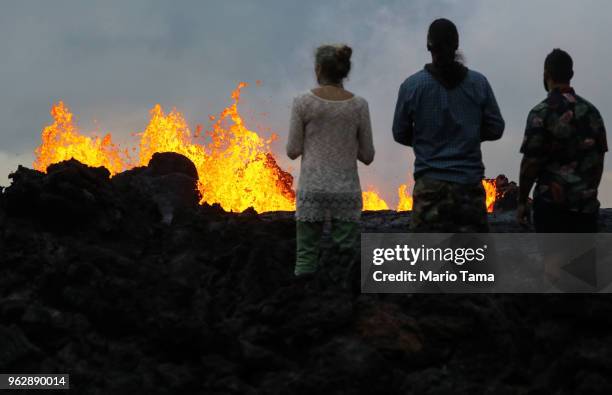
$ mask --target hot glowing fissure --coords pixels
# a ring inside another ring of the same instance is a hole
[[[34,168],[44,172],[50,164],[73,158],[90,166],[105,166],[113,175],[137,166],[146,166],[155,152],[176,152],[189,158],[196,166],[199,178],[198,185],[202,203],[218,203],[227,211],[240,212],[252,206],[257,212],[284,210],[290,211],[295,209],[295,193],[292,188],[293,176],[280,168],[270,148],[271,142],[278,138],[274,133],[268,141],[246,127],[238,111],[241,89],[249,85],[241,82],[232,93],[232,104],[223,110],[218,117],[209,117],[213,122],[211,129],[201,134],[198,127],[193,134],[182,114],[175,109],[166,114],[158,103],[150,112],[150,122],[140,134],[138,157],[134,158],[128,150],[113,143],[111,133],[101,137],[90,137],[80,134],[68,107],[61,101],[52,107],[51,112],[54,122],[43,129],[41,145],[36,149]],[[374,187],[369,187],[363,194],[363,210],[388,210],[389,206]],[[401,184],[397,191],[399,199],[396,211],[408,211],[412,209],[412,200],[406,184]],[[496,190],[494,180],[483,180],[487,196],[487,208],[491,213],[496,197]],[[207,142],[199,141],[204,137],[209,137]]]

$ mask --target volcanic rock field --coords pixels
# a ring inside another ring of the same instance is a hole
[[[292,273],[295,255],[295,224],[292,213],[224,212],[219,206],[198,205],[195,167],[185,156],[156,153],[147,167],[136,168],[110,178],[107,169],[89,167],[72,160],[50,166],[46,174],[20,166],[0,196],[0,373],[69,373],[72,394],[570,394],[612,394],[612,298],[608,295],[402,295],[359,293],[359,257],[341,257],[330,247],[323,253],[319,275],[309,281],[294,281]],[[362,229],[369,232],[407,232],[410,212],[364,212]],[[519,232],[511,211],[490,215],[492,232]],[[612,211],[602,210],[601,231],[612,230]]]

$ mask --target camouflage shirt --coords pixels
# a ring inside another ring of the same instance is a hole
[[[597,196],[597,190],[600,180],[599,170],[603,164],[603,153],[607,151],[607,141],[603,121],[597,109],[587,101],[575,94],[573,89],[569,88],[564,90],[554,89],[545,100],[532,109],[528,116],[524,140],[520,150],[526,157],[537,158],[540,162],[540,168],[533,197],[567,210],[586,213],[595,212],[599,207]]]

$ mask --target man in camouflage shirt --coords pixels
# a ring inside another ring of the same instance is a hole
[[[524,156],[521,164],[520,177],[519,205],[517,214],[520,224],[526,224],[529,220],[528,197],[533,184],[536,183],[533,206],[536,232],[556,233],[561,232],[596,232],[599,207],[597,193],[603,170],[604,154],[607,150],[607,142],[603,121],[597,109],[587,101],[576,94],[570,86],[570,81],[573,76],[573,62],[568,53],[556,48],[545,59],[544,81],[545,87],[549,93],[546,99],[531,110],[528,117],[524,140],[520,149]]]

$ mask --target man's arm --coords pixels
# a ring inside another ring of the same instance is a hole
[[[394,140],[403,145],[412,146],[414,125],[412,114],[410,110],[410,104],[406,96],[405,84],[402,84],[399,90],[395,110],[392,129]]]
[[[492,141],[500,139],[502,137],[505,126],[505,122],[502,116],[493,91],[488,81],[486,81],[486,94],[487,96],[483,110],[483,120],[481,130],[481,141]]]
[[[525,205],[527,204],[530,192],[535,182],[540,171],[541,164],[539,159],[532,157],[523,156],[521,163],[519,177],[519,194],[518,201],[519,205]]]
[[[594,109],[592,116],[591,114],[590,124],[594,129],[595,143],[597,147],[599,155],[596,164],[595,169],[596,175],[595,179],[596,183],[593,187],[597,189],[598,188],[602,178],[604,170],[604,156],[608,149],[607,137],[603,119],[597,109]]]
[[[602,151],[599,155],[599,159],[597,163],[595,171],[596,173],[596,183],[595,188],[599,188],[600,183],[603,175],[604,169],[604,155],[605,155]]]
[[[530,220],[530,211],[527,203],[531,191],[549,152],[549,134],[545,128],[546,110],[545,106],[541,105],[536,109],[532,110],[528,116],[524,139],[520,149],[523,156],[521,163],[519,177],[519,192],[517,214],[517,220],[522,225],[526,225]]]

